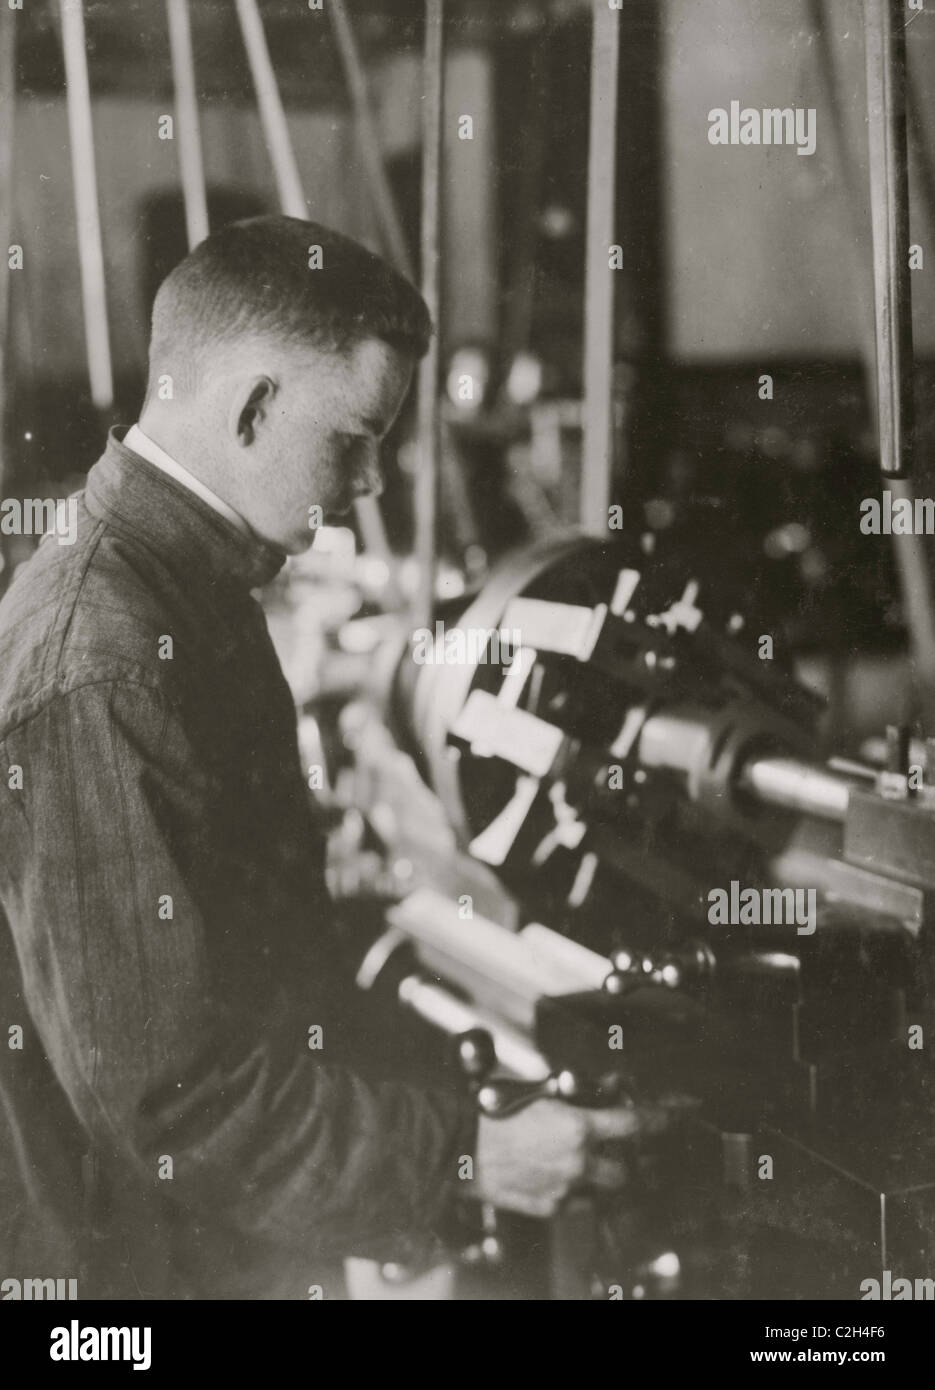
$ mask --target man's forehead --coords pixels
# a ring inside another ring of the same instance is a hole
[[[328,405],[340,412],[343,427],[361,425],[375,433],[384,433],[397,414],[409,384],[413,365],[413,358],[377,338],[367,338],[343,352],[303,346],[290,352],[283,368],[303,392],[307,390],[315,401],[317,410],[327,409]]]
[[[401,377],[407,375],[413,359],[384,341],[376,338],[367,338],[356,344],[349,354],[351,369],[356,374],[368,377],[380,384],[384,382],[390,385],[395,385]]]
[[[362,419],[382,428],[388,423],[387,417],[395,414],[409,382],[412,366],[412,359],[381,340],[371,338],[358,343],[347,355],[345,362],[344,385]]]
[[[285,352],[291,368],[307,375],[332,375],[337,378],[365,379],[381,385],[386,378],[391,385],[394,379],[406,374],[412,363],[411,358],[380,339],[370,336],[343,350],[308,345],[293,347]]]

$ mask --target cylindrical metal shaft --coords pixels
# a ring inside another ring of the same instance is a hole
[[[0,118],[4,131],[4,138],[0,143],[0,248],[8,254],[13,237],[13,172],[14,122],[16,87],[16,17],[10,9],[0,9]],[[0,495],[4,494],[4,485],[10,473],[6,452],[7,411],[12,381],[9,326],[11,282],[15,277],[5,271],[0,277]],[[0,553],[0,572],[3,568],[2,552]]]
[[[546,1059],[523,1033],[506,1022],[460,1000],[448,990],[419,975],[405,977],[399,988],[399,999],[402,1004],[453,1038],[478,1028],[490,1032],[499,1064],[523,1080],[539,1081],[548,1076],[550,1069]]]
[[[906,127],[906,89],[905,18],[902,0],[864,0],[870,181],[876,321],[877,373],[881,471],[888,476],[906,476],[910,472],[913,422],[913,350],[908,260],[909,246],[909,205]]]
[[[260,118],[271,160],[282,210],[286,215],[306,220],[309,214],[283,104],[270,55],[262,19],[257,0],[235,0],[246,52],[257,97]]]
[[[897,497],[911,497],[907,479],[911,476],[914,427],[914,395],[912,317],[909,260],[910,238],[908,161],[906,119],[907,75],[905,36],[905,7],[901,0],[864,0],[867,83],[867,106],[875,300],[877,397],[881,471]],[[915,533],[893,537],[912,649],[915,682],[926,727],[931,728],[935,719],[935,605],[923,539]]]
[[[95,157],[90,89],[83,5],[60,0],[69,135],[74,188],[82,298],[91,400],[96,408],[103,411],[112,407],[114,396],[112,362],[107,311],[105,270]]]
[[[743,759],[741,755],[727,778],[728,790],[745,792],[761,803],[840,822],[845,817],[851,788],[861,780],[794,757],[777,754]],[[703,711],[689,707],[655,713],[644,723],[639,742],[639,760],[643,766],[683,773],[689,786],[696,772],[709,764],[712,755],[713,731]]]
[[[582,528],[591,534],[606,538],[613,471],[613,441],[614,275],[609,259],[614,236],[617,125],[616,121],[619,50],[618,13],[601,4],[592,5],[592,38],[585,306],[584,383],[584,430],[581,478],[580,519]]]
[[[777,757],[763,757],[750,762],[743,767],[737,786],[764,803],[827,819],[843,821],[846,815],[852,783],[841,775],[793,758]]]
[[[329,9],[336,41],[355,115],[360,150],[384,248],[395,267],[408,278],[414,278],[402,223],[385,166],[377,123],[369,99],[365,73],[345,0],[329,0]]]
[[[202,152],[191,31],[191,24],[188,0],[167,0],[167,13],[175,97],[179,158],[188,244],[190,251],[209,234],[210,226]]]
[[[422,101],[422,143],[421,291],[436,328],[418,371],[418,461],[414,491],[415,552],[418,564],[418,580],[412,606],[413,628],[430,627],[435,603],[436,563],[436,532],[441,425],[438,389],[441,326],[440,321],[440,274],[442,125],[444,104],[444,0],[427,0],[425,9],[424,86]]]

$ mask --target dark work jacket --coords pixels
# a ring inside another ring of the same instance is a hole
[[[252,589],[272,579],[284,554],[243,535],[190,491],[123,446],[113,432],[79,499],[77,541],[70,546],[47,534],[0,604],[0,902],[8,923],[0,923],[0,1278],[79,1278],[79,1297],[306,1298],[312,1284],[340,1297],[333,1273],[348,1252],[405,1260],[410,1243],[440,1218],[474,1128],[462,1097],[367,1075],[332,1044],[346,1023],[349,994],[334,942],[317,831],[299,763],[293,703]]]

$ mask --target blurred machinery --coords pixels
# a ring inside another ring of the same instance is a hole
[[[935,1141],[926,1053],[935,859],[935,797],[902,729],[889,730],[885,768],[817,756],[817,701],[777,666],[767,643],[680,565],[571,534],[522,552],[502,564],[460,612],[446,611],[427,650],[410,641],[394,667],[384,713],[396,746],[365,773],[369,802],[379,809],[400,797],[399,748],[408,752],[436,794],[463,851],[463,871],[438,875],[427,823],[424,852],[408,847],[420,885],[389,910],[389,929],[363,948],[358,980],[422,1019],[457,1058],[483,1109],[497,1115],[546,1094],[596,1104],[690,1096],[700,1101],[663,1136],[631,1147],[632,1180],[619,1199],[575,1199],[553,1224],[549,1253],[488,1211],[480,1234],[462,1239],[478,1277],[521,1289],[531,1279],[552,1298],[857,1298],[863,1278],[926,1272],[935,1240]],[[476,911],[468,865],[486,866],[513,913]]]
[[[694,456],[675,450],[662,477],[645,478],[645,521],[672,542],[673,557],[607,530],[614,497],[638,513],[641,450],[631,438],[635,347],[648,336],[624,290],[648,279],[662,304],[662,276],[643,275],[662,238],[631,227],[635,271],[609,274],[607,251],[619,238],[615,190],[621,153],[642,210],[659,152],[651,139],[638,167],[617,134],[619,68],[647,51],[619,41],[616,11],[598,3],[592,11],[586,214],[573,252],[573,215],[564,201],[542,209],[544,233],[584,277],[580,399],[555,398],[532,344],[537,186],[547,142],[543,108],[565,124],[572,101],[542,96],[533,62],[525,118],[513,122],[519,170],[504,390],[493,403],[491,361],[471,346],[440,367],[437,338],[421,367],[417,448],[411,453],[414,584],[399,591],[382,514],[368,498],[355,514],[369,575],[359,588],[369,604],[381,573],[386,611],[345,624],[343,654],[316,685],[306,644],[293,687],[316,692],[309,759],[336,822],[331,847],[360,985],[408,1022],[420,1047],[457,1067],[485,1112],[504,1115],[544,1094],[587,1104],[660,1103],[677,1116],[668,1130],[627,1144],[628,1186],[613,1199],[582,1191],[547,1228],[464,1202],[464,1224],[449,1232],[468,1298],[857,1298],[865,1278],[929,1276],[935,1244],[935,1109],[925,1039],[932,1036],[932,922],[935,887],[935,748],[911,748],[905,728],[888,730],[883,766],[830,758],[816,700],[797,683],[715,574],[729,546],[720,498],[696,472],[704,457],[745,526],[761,511],[768,559],[791,557],[814,588],[832,568],[850,577],[842,609],[853,618],[856,521],[842,512],[826,555],[813,536],[846,467],[792,513],[774,472],[750,470],[750,451],[810,475],[814,449],[797,424],[805,388],[797,381],[792,425],[757,408],[757,427],[722,420],[706,376],[685,408]],[[877,339],[862,352],[875,387],[880,464],[885,480],[907,479],[914,439],[903,10],[896,0],[864,0]],[[106,416],[115,399],[82,4],[60,4],[91,403]],[[445,4],[425,4],[420,249],[421,289],[438,322]],[[405,272],[412,262],[346,4],[332,0],[329,10],[383,250]],[[257,0],[236,0],[235,10],[282,211],[304,217],[309,212]],[[172,0],[167,9],[187,241],[195,246],[209,228],[188,4]],[[935,689],[935,607],[919,536],[894,544],[916,677],[929,706]],[[383,676],[376,707],[355,698],[359,656]],[[519,534],[545,535],[482,578],[486,559]],[[0,97],[11,106],[16,89],[13,43],[1,44]],[[709,414],[738,466],[727,471],[699,429]],[[364,898],[374,891],[393,902],[376,932],[365,926]],[[653,429],[673,411],[658,385],[641,406]],[[387,637],[405,590],[413,605],[403,642]],[[562,329],[555,337],[577,376],[578,337]],[[438,564],[446,529],[461,588]],[[880,586],[876,572],[863,580],[869,626]],[[591,537],[552,531],[575,513]],[[751,399],[746,360],[736,376],[738,401]],[[799,627],[818,626],[793,586]],[[853,184],[847,194],[860,215],[866,192]],[[361,603],[335,597],[342,620]],[[412,628],[434,624],[417,651]],[[818,395],[808,419],[829,413]],[[570,295],[556,274],[555,302]]]
[[[610,1199],[593,1192],[570,1198],[544,1239],[485,1209],[460,1240],[481,1297],[859,1299],[865,1280],[928,1277],[935,1246],[935,1109],[924,1035],[932,1028],[932,901],[935,873],[935,742],[913,752],[906,727],[888,728],[883,767],[824,756],[814,700],[782,669],[770,634],[747,628],[742,610],[682,543],[670,558],[655,546],[607,539],[614,438],[611,380],[613,300],[601,259],[611,239],[613,150],[591,112],[580,519],[588,537],[553,537],[502,562],[464,605],[414,613],[434,631],[410,625],[405,654],[391,661],[383,712],[396,744],[355,734],[357,806],[380,822],[390,855],[420,885],[389,909],[389,928],[362,946],[357,983],[390,999],[447,1043],[480,1107],[495,1118],[546,1095],[586,1104],[699,1102],[664,1131],[629,1144],[627,1189]],[[907,490],[915,443],[909,279],[904,20],[891,0],[864,4],[876,332],[874,351],[880,472],[891,487]],[[917,535],[896,546],[919,708],[931,731],[935,685],[935,613],[926,558]],[[591,93],[616,91],[617,33],[594,13]],[[414,787],[399,776],[404,752],[438,798],[398,849]],[[447,857],[437,818],[444,816],[461,851]]]

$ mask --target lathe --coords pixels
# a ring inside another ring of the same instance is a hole
[[[730,598],[637,543],[612,546],[571,534],[511,557],[468,602],[441,610],[438,623],[477,656],[476,633],[509,635],[509,659],[478,660],[415,662],[408,642],[385,663],[383,718],[395,741],[368,762],[367,739],[356,738],[356,776],[390,859],[405,853],[416,886],[388,910],[386,930],[362,949],[358,981],[429,1024],[441,1048],[453,1046],[481,1107],[498,1115],[545,1094],[591,1103],[689,1096],[700,1102],[658,1140],[645,1140],[630,1157],[633,1179],[622,1197],[573,1199],[545,1243],[488,1210],[467,1248],[473,1280],[530,1281],[553,1298],[859,1298],[866,1279],[926,1276],[935,1252],[935,1131],[925,1039],[931,1016],[935,793],[903,727],[888,729],[886,766],[821,755],[820,701],[797,681]],[[398,774],[403,750],[438,798],[458,846],[448,863],[400,829],[410,794]]]

